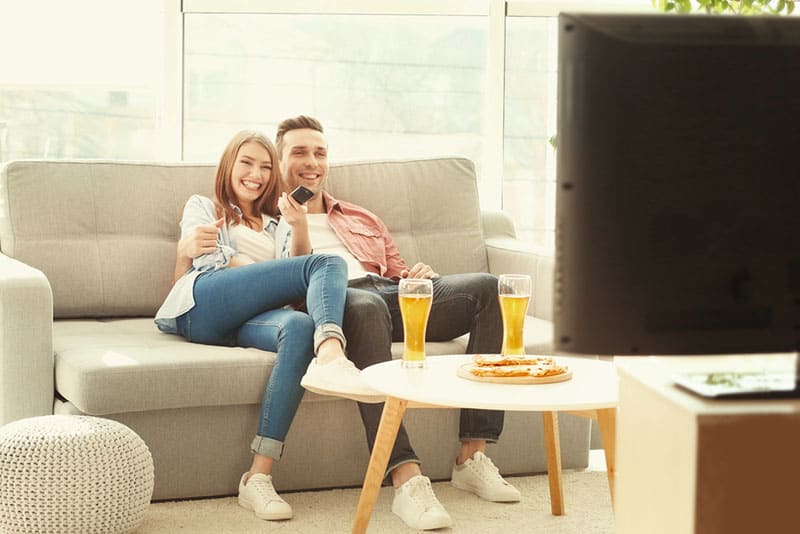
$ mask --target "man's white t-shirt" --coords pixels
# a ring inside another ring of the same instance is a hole
[[[327,214],[307,214],[309,236],[314,253],[321,253],[334,254],[341,257],[346,261],[348,268],[348,279],[351,280],[367,276],[368,272],[363,267],[356,257],[352,255],[335,233],[329,223]]]

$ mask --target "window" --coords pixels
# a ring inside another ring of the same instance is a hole
[[[555,248],[556,150],[550,141],[556,135],[557,71],[558,30],[557,19],[559,11],[653,12],[653,8],[649,0],[573,0],[569,2],[547,0],[507,1],[507,15],[505,19],[505,61],[502,202],[502,207],[514,220],[518,237],[541,253],[552,254]]]
[[[449,154],[467,155],[480,165],[483,140],[483,102],[485,95],[486,17],[350,15],[190,14],[186,16],[184,152],[186,159],[214,159],[235,130],[249,126],[272,135],[281,119],[300,114],[314,115],[324,124],[335,161],[380,157],[399,158]]]
[[[548,140],[556,133],[556,118],[555,107],[557,74],[556,70],[557,28],[555,17],[522,17],[506,19],[505,62],[504,133],[503,145],[504,165],[502,195],[502,206],[514,219],[518,237],[542,251],[554,251],[555,191],[555,149]]]
[[[163,33],[157,0],[130,2],[122,0],[31,0],[13,3],[13,8],[4,7],[0,23],[0,48],[3,52],[0,73],[0,161],[29,158],[95,158],[154,159],[159,155],[155,132],[161,68],[161,51],[159,37]]]

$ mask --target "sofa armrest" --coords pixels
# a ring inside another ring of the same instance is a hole
[[[46,277],[42,272],[0,253],[0,425],[25,417],[52,414],[54,399],[53,312],[51,287]]]
[[[483,222],[489,269],[490,273],[497,275],[506,273],[527,274],[532,277],[532,301],[528,314],[541,319],[552,321],[553,313],[553,280],[554,258],[548,254],[534,249],[516,238],[513,222],[509,216],[502,212],[483,212]]]
[[[486,210],[481,212],[482,225],[485,239],[516,239],[516,233],[513,220],[507,212],[499,211],[490,211]]]

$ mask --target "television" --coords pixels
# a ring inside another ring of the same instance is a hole
[[[561,351],[606,355],[752,354],[797,351],[800,346],[800,18],[771,16],[587,14],[563,13],[559,18],[556,243],[554,302],[554,344]]]

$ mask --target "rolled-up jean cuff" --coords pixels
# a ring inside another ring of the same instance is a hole
[[[386,470],[384,476],[384,480],[390,475],[392,470],[406,463],[415,463],[419,465],[421,464],[420,460],[416,457],[407,457],[409,458],[398,459],[393,463],[389,464]]]
[[[463,442],[479,440],[484,440],[488,443],[497,443],[500,435],[495,435],[483,434],[485,435],[477,434],[466,433],[459,435],[460,442]]]
[[[337,338],[341,343],[344,349],[346,346],[346,340],[342,328],[334,323],[327,323],[318,326],[315,330],[314,335],[314,353],[317,354],[320,345],[329,338]]]
[[[264,456],[269,457],[276,460],[280,460],[284,447],[284,443],[274,439],[257,435],[251,443],[251,450],[254,454],[258,454]]]

